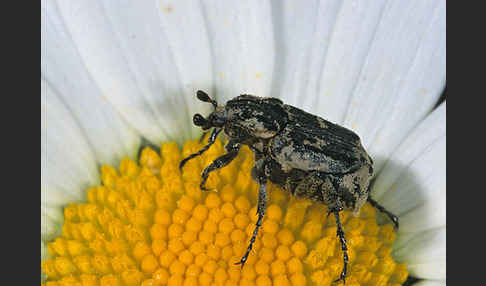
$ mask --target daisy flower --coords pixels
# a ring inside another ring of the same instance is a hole
[[[396,233],[387,219],[367,203],[357,217],[343,211],[341,218],[348,243],[350,262],[346,285],[401,285],[408,278],[417,285],[445,285],[446,190],[446,102],[436,105],[445,86],[445,1],[416,0],[412,1],[291,1],[125,1],[65,1],[41,0],[41,277],[44,285],[330,285],[339,275],[343,262],[334,219],[326,216],[325,206],[293,198],[275,186],[270,186],[268,209],[254,248],[245,267],[234,266],[244,252],[256,218],[256,185],[249,177],[254,158],[248,149],[243,149],[233,163],[211,175],[207,185],[217,191],[204,193],[198,187],[201,170],[224,151],[223,142],[218,140],[204,155],[188,162],[181,174],[177,168],[180,160],[204,146],[198,139],[201,133],[191,122],[193,113],[209,114],[210,105],[202,103],[195,98],[196,90],[203,90],[222,103],[240,94],[277,97],[290,104],[356,131],[373,160],[375,173],[371,193],[378,202],[400,218],[400,227]]]

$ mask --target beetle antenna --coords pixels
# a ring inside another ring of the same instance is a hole
[[[201,90],[198,90],[197,93],[197,98],[202,101],[204,102],[208,102],[212,104],[215,109],[216,109],[218,105],[216,100],[210,98],[208,94]]]

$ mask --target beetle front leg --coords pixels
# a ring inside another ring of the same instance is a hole
[[[336,220],[337,228],[337,236],[339,237],[342,248],[343,254],[343,258],[344,262],[342,271],[339,278],[333,282],[338,282],[342,280],[344,284],[347,270],[347,266],[349,258],[348,258],[346,242],[344,232],[341,223],[339,213],[339,211],[343,209],[335,209],[331,211],[335,214],[334,215]]]
[[[209,173],[216,170],[221,168],[227,165],[235,159],[240,149],[241,145],[240,143],[237,143],[230,140],[225,147],[228,152],[214,160],[214,161],[203,170],[202,176],[202,180],[200,185],[200,189],[205,191],[209,190],[204,186],[209,176]]]
[[[208,144],[203,147],[202,149],[197,152],[193,154],[192,154],[181,161],[179,165],[179,168],[181,172],[183,167],[187,162],[188,161],[195,157],[199,156],[209,149],[210,147],[215,141],[218,135],[222,130],[223,129],[214,129],[211,134],[210,138],[208,140]],[[203,133],[205,134],[201,137],[203,138],[206,133]]]
[[[245,254],[239,262],[235,263],[236,265],[241,264],[242,269],[251,251],[263,219],[265,212],[266,208],[267,196],[266,177],[259,173],[258,178],[259,187],[257,213],[258,217],[257,222],[251,238],[250,243]]]

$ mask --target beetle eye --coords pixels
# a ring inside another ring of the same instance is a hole
[[[199,114],[195,114],[193,117],[193,123],[197,126],[205,127],[208,123],[208,122],[203,116]]]

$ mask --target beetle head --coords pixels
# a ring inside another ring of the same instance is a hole
[[[224,108],[218,105],[216,100],[210,98],[204,91],[198,90],[197,93],[197,98],[202,101],[211,103],[214,107],[214,111],[206,118],[199,114],[195,114],[193,118],[193,123],[198,126],[205,130],[209,129],[213,127],[223,127],[225,123],[226,119]]]

